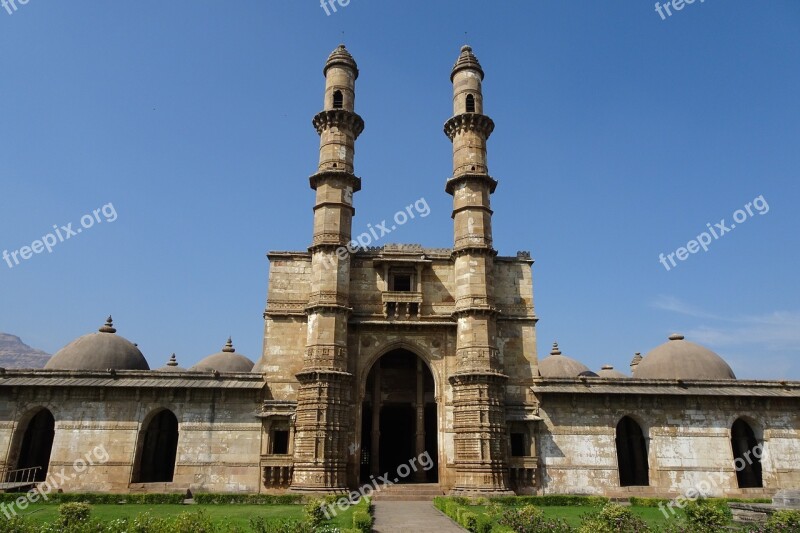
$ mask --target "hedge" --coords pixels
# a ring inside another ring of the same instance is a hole
[[[659,505],[667,505],[674,500],[665,498],[649,498],[631,497],[629,499],[631,506],[644,507],[659,507]],[[707,501],[712,502],[723,502],[727,503],[731,502],[746,503],[772,503],[772,499],[760,498],[751,499],[739,498],[708,498]]]
[[[598,496],[564,495],[544,495],[540,496],[501,496],[489,498],[489,501],[505,506],[514,506],[531,505],[543,507],[554,506],[601,507],[610,502],[609,498]]]
[[[182,493],[173,494],[155,493],[120,494],[98,493],[52,493],[39,497],[38,502],[53,504],[69,503],[76,502],[94,504],[116,504],[120,503],[135,504],[181,504],[186,496]],[[0,493],[0,503],[9,503],[21,497],[25,498],[28,493]]]
[[[193,496],[194,501],[199,504],[244,504],[267,505],[299,505],[305,502],[304,496],[296,494],[273,495],[263,494],[235,494],[213,493],[195,493]]]

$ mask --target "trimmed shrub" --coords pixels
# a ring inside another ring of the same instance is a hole
[[[800,511],[796,510],[778,510],[768,520],[766,526],[775,532],[790,531],[800,531]]]
[[[24,518],[17,516],[15,516],[8,520],[4,520],[4,516],[0,518],[4,523],[0,524],[0,531],[7,533],[36,533],[37,528],[29,523]]]
[[[214,533],[217,529],[213,523],[209,514],[205,510],[201,510],[195,513],[181,513],[175,521],[172,531],[179,533]]]
[[[264,517],[251,517],[249,521],[250,528],[253,533],[295,533],[301,531],[302,527],[299,521],[288,519],[271,519]]]
[[[58,511],[58,523],[61,527],[68,528],[78,526],[89,521],[91,510],[90,504],[84,503],[79,503],[66,503],[59,506]]]
[[[326,518],[323,508],[325,501],[324,499],[313,499],[306,504],[304,508],[304,515],[306,523],[313,528],[316,528],[322,525]]]
[[[463,527],[469,531],[473,533],[477,533],[477,521],[478,515],[475,513],[466,509],[462,508],[464,512],[461,512],[459,524]]]
[[[503,510],[497,524],[510,528],[516,533],[537,533],[542,532],[565,533],[571,532],[572,528],[563,520],[551,520],[545,519],[544,514],[541,510],[532,505],[525,505],[520,507],[514,506],[508,507]]]
[[[355,510],[352,515],[353,521],[353,525],[354,529],[361,531],[363,533],[370,533],[372,529],[373,519],[369,512],[362,510]]]
[[[477,520],[475,532],[478,533],[491,533],[493,526],[493,519],[490,515],[486,514],[479,515]]]
[[[610,502],[609,498],[598,496],[564,495],[545,495],[541,496],[509,496],[493,497],[489,499],[490,503],[496,503],[503,506],[511,506],[534,505],[539,507],[554,506],[568,506],[573,507],[577,506],[596,507],[601,507]]]
[[[195,502],[199,504],[240,504],[263,505],[299,505],[303,503],[304,499],[303,495],[293,494],[279,495],[257,494],[231,494],[209,493],[198,493],[193,496]],[[175,503],[182,503],[182,498],[181,500]]]
[[[684,508],[687,523],[698,533],[715,532],[723,529],[732,523],[732,512],[725,501],[713,501],[700,499],[700,500],[689,502]]]
[[[628,499],[631,505],[631,506],[652,508],[659,507],[660,504],[665,506],[672,500],[664,498],[650,498],[632,497]]]
[[[651,531],[645,521],[634,513],[629,507],[609,503],[603,507],[599,514],[593,515],[588,515],[584,516],[579,532],[582,533],[635,533]]]

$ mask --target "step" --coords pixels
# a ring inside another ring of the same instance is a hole
[[[439,484],[404,484],[400,485],[393,485],[374,492],[372,498],[377,501],[429,501],[438,496],[443,496],[445,493]]]

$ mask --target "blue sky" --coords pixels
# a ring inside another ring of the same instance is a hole
[[[400,227],[387,241],[452,246],[451,198],[443,190],[451,168],[451,146],[441,127],[452,112],[449,73],[461,45],[468,41],[485,67],[485,110],[497,124],[488,146],[490,171],[500,183],[493,198],[495,246],[503,256],[529,249],[532,253],[539,357],[546,356],[552,342],[596,371],[605,362],[625,371],[634,352],[647,352],[676,330],[724,355],[740,378],[800,378],[800,232],[800,99],[800,2],[697,1],[663,21],[650,2],[353,1],[328,17],[316,1],[29,2],[10,14],[0,8],[0,229],[0,250],[14,251],[111,202],[118,218],[101,222],[12,268],[0,261],[0,329],[52,353],[76,337],[97,329],[111,312],[120,334],[138,343],[153,368],[162,365],[174,351],[184,367],[221,348],[231,334],[238,351],[256,360],[261,353],[269,250],[304,250],[310,242],[313,198],[307,179],[317,165],[318,137],[309,121],[322,107],[324,60],[342,40],[360,64],[356,105],[367,126],[357,145],[356,170],[363,180],[353,231],[387,218],[418,198],[426,198],[432,213]],[[769,207],[667,271],[658,259],[683,245],[761,195]]]

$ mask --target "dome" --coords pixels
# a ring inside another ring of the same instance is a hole
[[[613,366],[609,365],[604,365],[598,373],[598,377],[602,378],[617,379],[622,379],[630,377],[619,371],[615,370]]]
[[[211,355],[205,358],[189,369],[194,370],[206,371],[211,370],[221,372],[252,372],[255,363],[243,355],[236,354],[232,344],[232,340],[230,337],[222,351]]]
[[[456,73],[462,70],[469,69],[476,70],[480,75],[482,81],[484,77],[484,72],[477,58],[474,54],[471,47],[467,45],[462,46],[460,54],[452,70],[450,79],[452,83]]]
[[[686,341],[683,335],[674,334],[669,337],[669,341],[655,348],[647,354],[635,368],[634,378],[643,379],[728,380],[736,378],[731,368],[719,355],[704,347],[694,343]]]
[[[157,369],[157,371],[164,372],[182,372],[187,370],[179,366],[175,354],[173,353],[170,358],[166,365],[162,367]]]
[[[358,78],[359,73],[356,62],[350,53],[346,49],[345,44],[341,44],[329,55],[322,73],[326,76],[328,69],[335,65],[342,65],[350,67],[354,73],[354,79]]]
[[[57,352],[47,363],[44,368],[54,370],[150,370],[149,365],[137,346],[121,336],[116,335],[116,330],[113,326],[112,317],[109,316],[105,325],[100,328],[99,332],[86,335],[75,340]]]
[[[557,343],[554,343],[550,355],[539,362],[539,370],[542,377],[549,378],[575,378],[579,376],[596,377],[590,369],[581,363],[569,357],[562,355]]]

